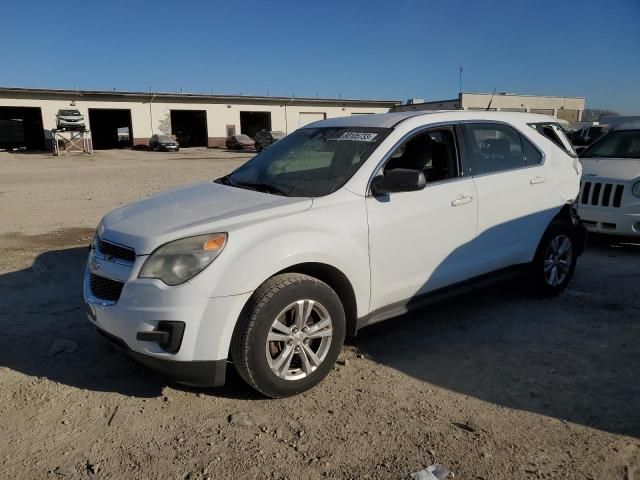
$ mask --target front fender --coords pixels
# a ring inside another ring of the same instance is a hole
[[[341,271],[350,282],[354,290],[358,317],[367,314],[369,305],[369,271],[368,232],[364,199],[358,199],[338,205],[320,206],[307,211],[255,225],[250,225],[235,231],[230,231],[227,246],[217,259],[206,269],[189,282],[209,297],[237,295],[252,292],[266,280],[278,272],[301,263],[319,263],[331,266]]]

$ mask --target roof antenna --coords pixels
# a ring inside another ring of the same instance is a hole
[[[489,103],[486,109],[486,111],[489,111],[494,97],[497,89],[497,84],[495,88],[494,86],[494,90],[493,92]]]

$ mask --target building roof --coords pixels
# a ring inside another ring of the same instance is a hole
[[[88,90],[56,89],[22,88],[18,87],[0,87],[0,97],[10,95],[25,97],[37,95],[48,96],[55,96],[92,99],[143,99],[147,102],[150,97],[158,100],[221,103],[265,103],[294,104],[298,103],[311,104],[331,104],[388,107],[400,103],[400,100],[356,99],[328,98],[298,97],[266,96],[232,95],[191,93],[151,92]]]
[[[501,96],[525,97],[542,98],[558,98],[562,99],[567,98],[575,99],[584,100],[584,97],[574,96],[568,96],[546,95],[524,94],[513,93],[509,92],[496,92],[495,94],[492,92],[462,92],[461,95],[467,95],[490,96],[495,95],[496,97]]]

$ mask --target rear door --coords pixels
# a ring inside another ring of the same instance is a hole
[[[554,179],[549,177],[543,153],[521,132],[507,124],[494,122],[468,122],[463,127],[466,151],[478,196],[478,228],[475,249],[478,256],[480,273],[485,273],[513,265],[531,261],[541,236],[558,209],[552,191]]]

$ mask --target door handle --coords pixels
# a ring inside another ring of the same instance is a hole
[[[473,198],[472,196],[461,196],[451,202],[452,207],[453,206],[458,206],[466,204],[472,202]]]
[[[530,184],[534,185],[535,184],[540,184],[545,182],[545,178],[540,176],[533,177],[535,178],[530,179]]]

